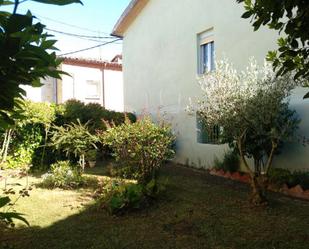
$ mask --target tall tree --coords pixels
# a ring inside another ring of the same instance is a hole
[[[250,18],[255,31],[259,29],[261,25],[267,25],[271,29],[278,30],[280,33],[285,32],[278,40],[279,50],[269,52],[267,57],[269,61],[272,61],[274,67],[277,71],[277,75],[283,75],[291,71],[295,72],[295,79],[304,79],[304,85],[309,87],[309,5],[309,0],[237,0],[238,3],[243,3],[246,11],[242,16],[244,18]],[[303,97],[305,98],[309,98],[309,92]]]
[[[0,8],[7,5],[12,5],[12,12],[0,10],[0,127],[6,126],[13,122],[10,117],[12,112],[18,103],[18,98],[23,98],[25,92],[20,85],[27,85],[35,87],[41,86],[40,79],[44,78],[48,76],[59,78],[63,72],[58,70],[61,60],[56,56],[54,45],[57,41],[49,38],[52,37],[44,31],[45,26],[36,20],[29,9],[26,14],[22,14],[18,13],[18,6],[24,2],[29,1],[39,2],[44,4],[63,5],[74,3],[83,3],[79,0],[16,0],[12,1],[0,0]]]

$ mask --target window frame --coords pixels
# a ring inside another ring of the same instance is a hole
[[[207,72],[211,71],[215,69],[214,59],[215,53],[215,44],[214,39],[213,28],[212,28],[200,33],[197,35],[198,55],[198,74],[201,75]]]
[[[96,85],[97,87],[97,94],[95,95],[90,95],[88,94],[90,93],[86,92],[86,99],[93,99],[97,100],[101,98],[101,82],[98,80],[86,80],[86,91],[87,91],[89,90],[87,89],[90,84]]]
[[[204,122],[204,119],[197,111],[196,116],[196,123],[197,135],[196,133],[197,139],[197,143],[202,144],[208,144],[217,145],[221,144],[220,137],[221,139],[221,129],[219,125],[214,125],[211,132],[207,128],[207,127]]]

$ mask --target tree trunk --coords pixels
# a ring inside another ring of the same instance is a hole
[[[49,130],[49,126],[45,126],[45,130],[44,128],[45,132],[44,142],[43,151],[41,157],[41,168],[43,167],[45,156],[47,143],[47,139]]]
[[[7,135],[7,136],[4,147],[4,151],[1,153],[4,153],[0,156],[2,156],[1,160],[1,164],[2,163],[6,162],[8,151],[10,143],[12,132],[14,130],[10,129],[6,132],[8,132]]]
[[[265,205],[267,205],[266,190],[266,185],[267,187],[266,181],[266,177],[263,175],[258,175],[260,176],[255,175],[251,178],[251,182],[252,192],[250,196],[250,202],[256,206]]]
[[[259,175],[254,173],[253,171],[250,167],[245,157],[243,149],[243,141],[246,131],[244,131],[237,141],[237,144],[240,155],[240,157],[246,168],[250,176],[251,180],[252,194],[251,192],[250,198],[250,202],[256,206],[264,205],[267,204],[267,200],[265,195],[265,191],[266,181],[265,177],[263,174]],[[255,167],[257,166],[256,164]]]

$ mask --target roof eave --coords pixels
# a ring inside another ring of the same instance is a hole
[[[112,31],[111,35],[116,37],[123,38],[124,34],[129,27],[133,22],[149,1],[150,0],[132,0],[129,4],[128,6],[118,20]]]

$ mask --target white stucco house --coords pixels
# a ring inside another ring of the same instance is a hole
[[[107,109],[117,111],[124,111],[123,96],[123,80],[121,59],[122,55],[117,55],[111,62],[78,58],[65,58],[61,66],[61,70],[70,74],[70,76],[63,75],[62,80],[60,80],[49,78],[42,80],[43,86],[39,88],[26,87],[27,98],[39,102],[63,103],[69,99],[77,99],[85,103],[99,103]]]
[[[116,24],[112,34],[123,38],[124,105],[126,111],[133,111],[140,113],[147,111],[155,116],[159,110],[169,117],[178,136],[177,145],[176,162],[196,167],[211,167],[215,156],[220,158],[228,148],[226,145],[219,145],[199,138],[196,117],[189,116],[185,111],[191,97],[198,96],[200,92],[196,76],[213,67],[214,53],[217,59],[227,57],[239,71],[247,65],[250,57],[254,56],[258,63],[262,63],[268,51],[276,48],[277,33],[263,27],[255,33],[248,20],[242,19],[241,16],[244,11],[243,6],[232,0],[222,0],[218,1],[206,0],[132,0]],[[300,170],[309,168],[309,146],[305,147],[298,141],[294,141],[285,146],[285,152],[274,160],[277,167],[287,167]],[[302,119],[298,135],[309,137],[309,100],[302,99],[307,90],[299,88],[294,91],[290,104],[296,110]]]

